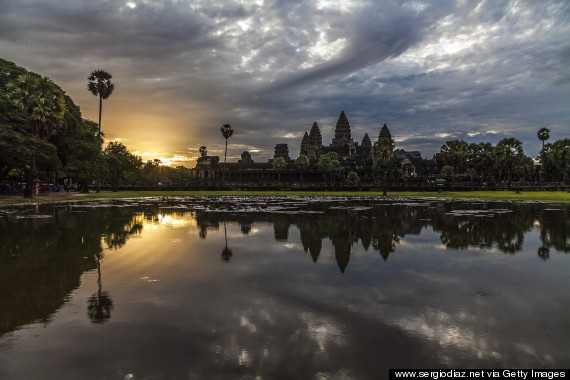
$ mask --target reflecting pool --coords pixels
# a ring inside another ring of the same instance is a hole
[[[0,379],[321,379],[387,379],[389,368],[570,368],[570,209],[565,205],[430,201],[413,199],[276,197],[172,197],[0,209]]]

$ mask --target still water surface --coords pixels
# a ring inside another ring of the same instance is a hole
[[[568,206],[535,204],[416,201],[392,202],[380,199],[306,198],[224,198],[152,199],[33,207],[0,210],[0,379],[214,379],[251,378],[274,379],[352,379],[387,378],[388,368],[543,368],[570,367],[570,223]]]

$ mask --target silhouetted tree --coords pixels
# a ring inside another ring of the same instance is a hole
[[[223,250],[222,249],[221,260],[224,262],[228,262],[230,261],[232,256],[233,256],[233,253],[229,247],[228,249],[227,240],[227,236],[226,223],[224,220],[224,230],[225,242],[225,246]]]
[[[494,153],[494,149],[491,143],[484,143],[482,142],[477,144],[473,143],[468,145],[468,157],[467,157],[469,166],[475,170],[477,174],[479,174],[481,179],[479,185],[481,188],[485,172],[491,171],[495,162]]]
[[[331,176],[331,182],[333,182],[335,176],[339,174],[341,168],[338,154],[335,152],[329,152],[320,156],[317,164],[319,168],[323,173],[325,177],[325,183],[327,174]]]
[[[47,77],[42,78],[38,76],[30,74],[22,74],[7,84],[8,98],[11,103],[22,111],[27,118],[29,125],[28,132],[32,138],[27,142],[32,145],[31,150],[30,165],[27,174],[27,185],[24,193],[24,197],[32,197],[32,190],[36,166],[36,159],[42,148],[50,148],[55,154],[55,147],[47,142],[48,138],[54,134],[64,116],[66,107],[65,99],[62,91]]]
[[[383,195],[387,195],[387,176],[389,172],[397,162],[397,152],[395,149],[395,144],[393,139],[388,137],[384,137],[376,141],[372,147],[371,153],[373,161],[374,169],[377,171],[384,171]]]
[[[507,172],[507,185],[510,189],[511,181],[511,174],[513,169],[519,165],[521,161],[524,157],[523,149],[521,141],[515,138],[505,138],[500,140],[495,147],[495,156],[501,169],[505,169]]]
[[[278,181],[281,182],[280,177],[281,172],[286,166],[287,165],[285,160],[281,157],[278,157],[273,160],[272,165],[273,169],[277,171],[278,175]]]
[[[102,100],[109,98],[114,90],[114,85],[111,81],[112,76],[107,72],[103,70],[94,70],[88,78],[88,90],[94,95],[99,97],[99,111],[98,134],[98,139],[100,140],[100,144],[102,144],[101,135],[101,126],[102,104]],[[97,175],[96,184],[98,193],[100,190],[100,184],[99,175]]]
[[[126,172],[140,168],[142,166],[142,162],[141,158],[130,153],[122,143],[118,142],[110,142],[105,149],[105,160],[107,164],[107,168],[109,173],[109,177],[113,191],[118,191],[118,187]]]
[[[207,147],[205,146],[201,146],[199,149],[199,151],[201,155],[201,157],[205,157],[207,154]]]
[[[233,130],[230,124],[224,124],[221,128],[221,132],[223,136],[225,139],[225,150],[224,161],[223,180],[223,184],[225,184],[226,163],[227,155],[227,150],[228,140],[233,134]]]
[[[350,183],[355,184],[360,183],[360,178],[356,172],[352,171],[350,171],[347,176],[346,181],[348,183]]]
[[[558,181],[562,178],[562,181],[567,182],[570,174],[570,139],[568,138],[558,140],[553,143],[547,143],[540,153],[540,158],[542,165],[542,173],[545,177],[549,177],[553,180]]]
[[[97,253],[96,262],[97,260],[98,278],[98,291],[89,298],[88,303],[88,316],[92,323],[98,324],[102,324],[106,322],[110,319],[111,315],[111,311],[113,308],[113,302],[108,292],[102,290],[101,270],[100,261],[101,256]]]
[[[461,168],[465,166],[469,150],[469,146],[467,142],[460,140],[450,140],[445,143],[441,148],[441,157],[444,163],[452,167],[453,172],[452,177],[452,181],[455,182],[455,178],[459,172]]]
[[[301,174],[301,183],[303,180],[303,174],[305,170],[309,167],[310,162],[308,156],[301,154],[295,161],[295,166],[300,170]]]
[[[111,81],[112,75],[107,72],[103,70],[94,70],[88,78],[88,90],[94,95],[99,97],[99,123],[98,136],[101,137],[101,126],[102,104],[102,100],[109,98],[114,90],[114,85]]]
[[[542,148],[544,148],[545,142],[545,141],[549,139],[550,135],[550,130],[545,127],[542,128],[537,131],[537,135],[538,139],[542,141]]]

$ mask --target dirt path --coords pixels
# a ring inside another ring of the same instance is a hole
[[[86,194],[79,193],[73,192],[52,192],[41,194],[32,198],[24,198],[21,193],[9,195],[3,194],[0,195],[0,206],[20,204],[46,203],[50,203],[63,201],[85,196]]]

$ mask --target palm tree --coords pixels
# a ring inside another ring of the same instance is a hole
[[[227,236],[226,223],[224,220],[224,225],[225,243],[225,247],[222,251],[221,258],[223,262],[229,262],[234,253],[232,251],[229,247],[228,249],[227,240]]]
[[[395,148],[394,140],[388,137],[384,137],[376,141],[372,148],[371,153],[375,170],[384,172],[383,195],[387,195],[387,175],[389,171],[393,168],[397,161],[398,152]]]
[[[303,182],[303,172],[309,167],[310,161],[307,155],[301,154],[295,161],[295,166],[300,170],[301,174],[301,182]]]
[[[96,253],[96,257],[98,273],[98,292],[94,294],[89,298],[88,303],[88,316],[92,323],[97,324],[101,324],[105,323],[110,319],[111,315],[111,311],[113,308],[113,302],[110,295],[107,291],[102,291],[101,268],[100,261],[101,257],[100,253]]]
[[[111,95],[114,90],[114,85],[111,81],[112,75],[107,72],[103,70],[94,70],[88,78],[88,90],[94,95],[99,97],[99,125],[98,136],[100,139],[101,133],[101,125],[102,103],[102,99],[107,99]]]
[[[107,98],[111,95],[114,90],[114,85],[111,81],[112,76],[107,72],[103,70],[94,70],[88,78],[88,90],[94,95],[99,97],[99,114],[98,133],[97,137],[101,144],[101,124],[102,104],[102,100]],[[97,192],[100,192],[100,187],[99,174],[98,172],[96,180]]]
[[[225,183],[226,161],[227,157],[227,147],[229,136],[230,138],[233,134],[233,130],[230,124],[224,124],[221,128],[221,132],[226,141],[225,140],[226,143],[224,161],[223,182],[224,185]]]
[[[277,171],[278,173],[278,181],[280,184],[280,175],[281,171],[285,168],[287,164],[285,160],[281,157],[278,157],[273,160],[272,165],[273,169]]]
[[[499,141],[495,147],[495,156],[498,162],[500,169],[506,169],[507,173],[507,186],[510,190],[511,182],[511,171],[520,163],[524,156],[523,148],[522,143],[520,140],[510,137],[512,138],[505,138]]]
[[[440,150],[442,161],[447,165],[451,166],[453,171],[452,178],[452,182],[455,183],[455,177],[459,174],[460,168],[465,166],[468,153],[468,143],[462,140],[450,140],[443,145]]]
[[[323,172],[325,180],[325,185],[328,186],[327,179],[327,174],[330,174],[330,179],[331,185],[334,180],[334,177],[340,173],[341,167],[339,158],[338,153],[333,151],[320,156],[317,165],[319,169]]]
[[[542,128],[537,131],[537,135],[538,139],[542,141],[542,149],[543,147],[544,149],[545,141],[549,139],[550,135],[550,130],[545,127]]]

